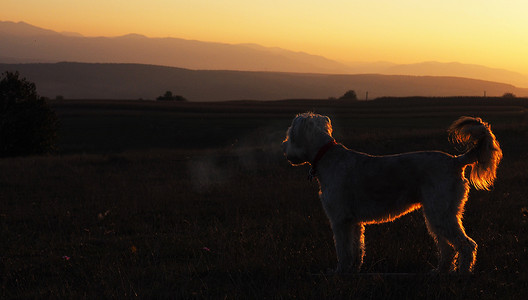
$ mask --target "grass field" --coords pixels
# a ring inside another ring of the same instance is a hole
[[[61,121],[59,152],[52,156],[0,159],[0,299],[47,298],[114,298],[309,299],[525,299],[528,294],[528,99],[453,98],[449,99],[388,99],[369,102],[301,101],[202,103],[167,103],[112,101],[52,101]],[[326,114],[332,118],[335,138],[350,148],[374,154],[433,149],[457,153],[447,140],[446,128],[461,115],[480,116],[490,123],[505,153],[494,189],[489,192],[471,190],[464,220],[467,233],[479,244],[475,273],[469,276],[427,274],[437,263],[434,243],[428,234],[420,212],[414,212],[391,223],[368,226],[366,230],[366,255],[361,275],[327,277],[320,272],[336,265],[336,260],[331,231],[317,196],[317,186],[306,179],[308,167],[291,167],[278,149],[294,114],[308,110]]]

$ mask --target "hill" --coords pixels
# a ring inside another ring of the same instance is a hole
[[[22,76],[36,83],[39,94],[52,98],[60,95],[69,99],[153,99],[169,90],[192,101],[215,101],[248,99],[253,100],[270,100],[302,98],[306,99],[336,97],[343,95],[347,90],[354,89],[360,98],[364,99],[367,91],[370,99],[385,96],[482,96],[485,90],[488,96],[500,96],[507,92],[520,96],[528,96],[528,89],[522,89],[506,84],[464,78],[448,77],[382,75],[338,75],[235,71],[214,71],[196,70],[150,65],[126,64],[55,63],[51,64],[38,63],[36,64],[0,64],[0,71],[19,71]]]

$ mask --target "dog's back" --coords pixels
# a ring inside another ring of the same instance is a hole
[[[461,169],[457,159],[451,155],[440,151],[428,151],[404,153],[395,155],[374,156],[347,150],[353,162],[350,168],[341,178],[347,178],[347,182],[342,182],[340,187],[335,187],[346,192],[349,204],[364,223],[378,223],[391,221],[406,213],[421,207],[424,196],[424,189],[442,189],[445,182],[439,182],[437,178],[449,178],[454,180],[458,178],[459,184],[464,184],[460,178]],[[450,181],[450,185],[455,184]]]

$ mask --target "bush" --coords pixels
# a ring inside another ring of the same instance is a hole
[[[349,90],[342,96],[338,99],[345,100],[358,100],[357,97],[356,92],[353,90]]]
[[[35,84],[19,77],[19,73],[6,72],[1,75],[0,84],[0,157],[40,154],[48,153],[54,150],[57,137],[58,120],[53,110],[52,111],[43,98],[38,96]]]
[[[186,101],[186,100],[183,96],[177,95],[173,95],[171,91],[166,91],[166,93],[162,96],[157,97],[157,100],[160,101]]]

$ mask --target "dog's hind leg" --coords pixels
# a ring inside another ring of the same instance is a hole
[[[449,242],[454,248],[458,255],[458,271],[461,273],[469,273],[473,271],[473,268],[476,261],[477,247],[478,247],[475,241],[466,235],[462,222],[462,218],[465,204],[468,198],[469,187],[465,179],[459,184],[454,184],[454,188],[453,188],[456,201],[450,204],[457,209],[445,220],[446,222],[447,230],[445,236]]]
[[[439,236],[436,240],[439,253],[439,259],[437,271],[439,272],[446,273],[454,270],[455,265],[454,267],[455,252],[452,245],[448,241],[445,237]]]
[[[450,244],[447,239],[435,232],[436,229],[427,221],[426,222],[429,232],[435,241],[436,245],[438,249],[438,253],[439,259],[437,268],[433,270],[433,272],[446,273],[450,271],[454,270],[454,258],[455,254],[453,248]]]
[[[360,269],[363,262],[364,250],[364,226],[361,224],[356,224],[352,222],[340,222],[342,223],[332,224],[333,234],[334,232],[334,238],[338,261],[338,265],[335,272],[337,273],[358,272]]]
[[[471,272],[475,263],[476,259],[477,244],[472,239],[466,235],[459,216],[455,215],[446,216],[445,218],[437,218],[429,213],[424,209],[428,228],[431,234],[436,240],[439,251],[439,263],[437,271],[444,272],[448,271],[452,268],[456,268],[453,261],[452,267],[450,262],[454,259],[452,253],[451,244],[456,252],[455,256],[458,256],[458,272],[465,273]]]
[[[448,246],[451,245],[456,252],[453,260],[458,260],[458,271],[462,273],[471,272],[475,263],[476,259],[477,244],[471,238],[466,235],[462,222],[462,217],[469,190],[468,181],[462,176],[459,178],[453,177],[452,181],[437,182],[437,185],[428,187],[423,189],[423,210],[427,226],[431,234],[435,239],[439,248],[440,256],[438,271],[446,271],[452,257]],[[456,268],[454,261],[452,265]]]
[[[466,235],[462,226],[461,220],[459,220],[450,240],[458,254],[458,271],[462,273],[467,273],[472,272],[476,259],[477,249],[477,245],[475,241]]]

